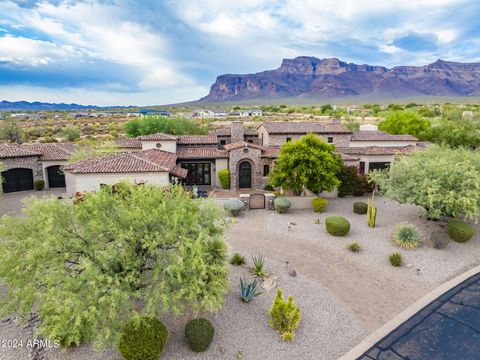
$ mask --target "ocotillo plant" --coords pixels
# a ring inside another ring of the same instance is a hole
[[[373,228],[376,224],[376,219],[377,209],[374,204],[374,198],[375,190],[372,194],[372,198],[368,201],[368,210],[367,212],[368,226]]]

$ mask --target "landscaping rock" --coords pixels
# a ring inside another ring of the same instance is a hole
[[[244,209],[244,203],[240,200],[236,198],[232,198],[232,199],[227,200],[224,205],[224,209],[228,212],[233,216],[238,216]]]

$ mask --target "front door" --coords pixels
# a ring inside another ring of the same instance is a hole
[[[252,168],[251,164],[247,161],[245,161],[239,164],[239,188],[251,188],[252,186],[251,176],[252,174]]]

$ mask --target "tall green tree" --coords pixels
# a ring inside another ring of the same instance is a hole
[[[388,133],[396,135],[399,134],[408,134],[416,136],[421,137],[424,132],[430,127],[430,121],[417,113],[412,111],[394,111],[386,117],[384,121],[379,124],[379,129]]]
[[[472,149],[476,149],[480,147],[480,123],[478,122],[467,120],[441,120],[440,122],[435,124],[423,134],[422,138],[437,144],[452,147],[467,147]]]
[[[324,142],[321,138],[314,134],[308,134],[295,141],[288,142],[281,146],[279,157],[275,161],[273,170],[270,174],[270,183],[274,186],[280,186],[285,189],[293,190],[298,193],[305,187],[314,192],[319,193],[323,191],[332,191],[340,182],[336,177],[343,163],[341,157],[335,153],[335,147]]]
[[[380,190],[384,195],[401,203],[408,203],[418,205],[426,209],[428,219],[438,219],[443,215],[457,217],[465,216],[474,219],[480,216],[480,152],[468,150],[464,148],[454,149],[432,145],[425,150],[418,150],[409,155],[398,156],[387,171],[370,173],[370,177],[380,185]]]
[[[116,343],[123,325],[133,316],[157,316],[168,311],[176,315],[218,309],[222,306],[228,283],[221,216],[215,206],[193,201],[181,187],[173,186],[166,188],[121,183],[114,186],[107,186],[95,193],[89,193],[76,205],[69,201],[54,199],[30,199],[21,217],[5,216],[0,222],[0,283],[8,285],[8,293],[1,293],[1,314],[16,313],[25,316],[37,310],[40,317],[39,333],[49,339],[58,340],[66,346],[90,341],[99,346]]]
[[[124,128],[126,134],[130,137],[135,137],[141,135],[146,135],[158,133],[162,133],[178,135],[191,134],[206,134],[208,129],[192,120],[181,118],[173,118],[154,116],[148,116],[144,118],[131,120],[125,123]]]

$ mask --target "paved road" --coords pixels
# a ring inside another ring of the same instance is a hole
[[[477,274],[452,289],[424,308],[380,341],[363,355],[358,360],[381,360],[385,359],[392,360],[450,360],[454,359],[463,360],[480,360],[480,274]]]

